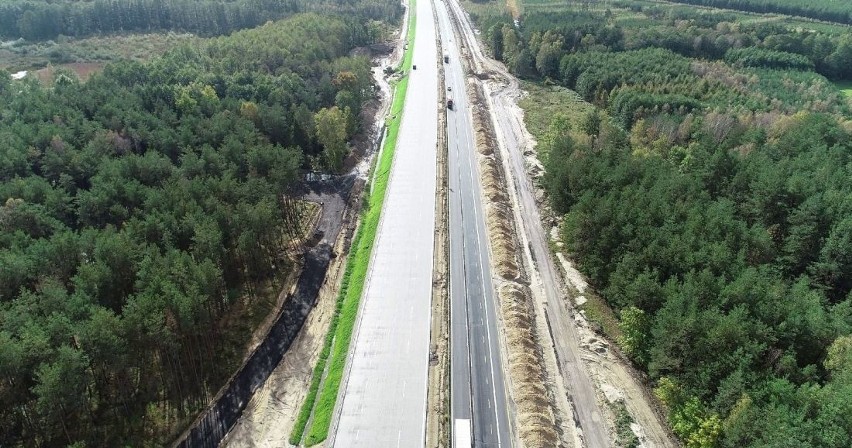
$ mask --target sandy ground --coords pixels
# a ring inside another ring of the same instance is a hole
[[[627,364],[620,353],[613,350],[609,343],[593,330],[583,313],[576,313],[574,317],[582,341],[580,346],[584,349],[583,359],[589,366],[589,372],[609,404],[622,399],[635,423],[630,426],[640,442],[640,446],[646,448],[669,447],[678,445],[666,426],[658,404],[640,378],[640,373]],[[586,300],[583,294],[588,285],[583,276],[563,252],[556,252],[560,267],[576,305],[582,305]]]
[[[322,346],[323,339],[333,314],[337,288],[342,270],[343,257],[338,257],[330,266],[316,306],[312,311],[293,345],[262,387],[258,389],[243,413],[239,421],[223,440],[221,446],[226,447],[276,447],[287,446],[287,440],[311,379],[312,367],[315,364]]]
[[[547,326],[551,340],[542,346],[551,387],[557,391],[556,407],[563,446],[612,446],[614,442],[614,420],[607,401],[623,399],[629,413],[636,423],[633,428],[644,447],[678,446],[664,425],[646,386],[631,367],[613,351],[610,343],[594,333],[581,313],[577,313],[568,299],[569,295],[580,298],[587,285],[582,276],[564,255],[559,257],[562,269],[556,271],[550,249],[551,235],[545,233],[540,212],[549,213],[541,202],[544,193],[534,187],[531,178],[542,172],[534,150],[535,142],[524,126],[523,111],[516,103],[522,94],[516,79],[509,74],[501,64],[484,56],[478,43],[471,43],[471,54],[476,72],[489,95],[489,104],[501,150],[516,222],[519,226],[525,264],[530,266],[530,285],[535,304],[536,325],[540,334],[543,326]],[[598,429],[605,431],[596,438],[582,428],[581,421],[597,422]],[[564,370],[566,352],[580,358],[573,367],[578,370],[572,373]],[[476,38],[469,20],[463,20],[462,27],[469,30],[464,34],[470,43]],[[593,385],[594,390],[584,393],[577,377],[586,377]],[[548,303],[547,297],[559,297],[559,303]]]

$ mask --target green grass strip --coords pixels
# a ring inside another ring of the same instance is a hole
[[[399,69],[404,75],[395,85],[385,141],[376,169],[373,188],[367,199],[361,223],[353,239],[333,317],[317,364],[313,370],[309,390],[289,439],[290,444],[297,445],[301,442],[313,410],[313,420],[305,441],[305,446],[312,446],[327,439],[338,392],[342,379],[352,334],[371,256],[394,155],[408,83],[408,73],[411,69],[416,19],[414,0],[410,4],[410,20],[406,38],[408,46]],[[330,363],[325,381],[321,381],[328,361]]]
[[[838,88],[844,95],[852,97],[852,81],[838,81],[840,82],[835,82],[835,84]]]

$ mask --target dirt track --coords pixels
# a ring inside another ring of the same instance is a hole
[[[432,320],[430,332],[430,361],[429,365],[426,426],[426,446],[437,448],[447,447],[450,435],[449,408],[450,389],[449,378],[450,356],[449,343],[449,286],[448,282],[449,256],[448,211],[449,211],[447,146],[446,111],[440,107],[438,116],[437,191],[435,207],[435,237],[433,275]],[[437,40],[438,50],[436,56],[439,69],[439,103],[444,104],[446,100],[442,59],[444,53],[439,36]]]

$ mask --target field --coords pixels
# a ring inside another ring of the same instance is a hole
[[[840,82],[836,82],[835,84],[845,96],[852,97],[852,81],[844,81]]]
[[[56,68],[66,68],[76,73],[81,80],[86,80],[93,73],[101,70],[107,62],[122,59],[145,61],[162,54],[180,44],[195,42],[199,39],[189,34],[164,33],[162,34],[141,34],[102,36],[80,39],[63,38],[56,41],[35,42],[13,41],[2,43],[0,47],[0,69],[5,69],[12,73],[23,70],[35,71],[42,82],[49,80]]]
[[[518,102],[525,111],[525,123],[528,129],[537,139],[541,139],[546,132],[553,117],[560,115],[564,116],[572,123],[577,123],[589,112],[594,110],[593,106],[581,99],[576,92],[561,86],[550,86],[535,82],[523,81],[521,87],[528,94]],[[540,153],[540,157],[545,156]]]
[[[43,83],[47,83],[53,80],[54,76],[58,69],[63,69],[73,71],[81,81],[86,81],[93,74],[103,69],[105,63],[99,62],[76,62],[72,63],[55,65],[50,65],[35,72],[39,80]]]
[[[665,2],[645,0],[635,0],[616,2],[591,3],[585,6],[583,2],[571,0],[565,1],[543,0],[523,0],[522,7],[523,14],[527,15],[537,12],[561,12],[566,10],[596,12],[604,12],[609,9],[614,15],[613,20],[622,26],[649,26],[655,23],[641,12],[634,11],[638,8],[659,8],[675,14],[702,11],[706,13],[724,15],[730,18],[730,21],[745,24],[768,23],[781,25],[785,27],[812,30],[826,33],[839,34],[849,32],[850,26],[831,22],[826,22],[800,17],[770,13],[760,14],[747,11],[697,6],[683,5],[676,2],[669,3]],[[483,4],[474,2],[474,5],[488,5],[497,4],[490,2]]]

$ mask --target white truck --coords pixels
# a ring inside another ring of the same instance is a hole
[[[453,439],[452,448],[469,448],[473,447],[472,440],[471,421],[468,419],[455,419],[453,430]]]

